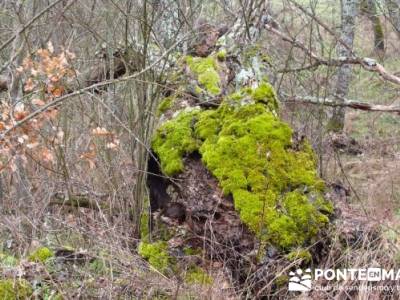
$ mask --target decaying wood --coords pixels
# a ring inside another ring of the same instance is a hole
[[[195,32],[195,37],[189,46],[188,52],[189,54],[204,57],[208,56],[215,48],[217,42],[220,37],[228,31],[228,28],[225,26],[218,27],[213,25],[201,18],[197,20],[194,30]]]
[[[8,83],[6,79],[2,77],[0,77],[0,92],[8,90]]]
[[[186,218],[185,223],[188,228],[185,238],[188,244],[192,247],[204,249],[208,257],[213,257],[217,260],[226,260],[227,266],[231,271],[235,281],[240,282],[250,269],[255,268],[257,243],[255,237],[242,222],[237,212],[234,207],[232,198],[224,196],[222,191],[219,186],[218,182],[211,174],[202,163],[199,155],[194,154],[185,159],[185,170],[176,177],[180,186],[174,185],[169,194],[177,196],[171,198],[172,203],[179,203],[180,206],[185,208],[185,212]]]

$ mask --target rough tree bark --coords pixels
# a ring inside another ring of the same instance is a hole
[[[339,44],[337,50],[338,57],[350,57],[352,53],[351,49],[353,48],[355,25],[356,18],[358,10],[358,0],[341,0],[341,40],[347,45]],[[338,69],[337,78],[336,89],[337,101],[340,102],[347,96],[352,74],[352,66],[348,64],[344,64]],[[338,107],[334,109],[332,117],[330,121],[330,130],[339,132],[343,130],[345,118],[345,107]]]

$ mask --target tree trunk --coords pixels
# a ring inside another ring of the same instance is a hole
[[[384,37],[383,28],[380,19],[378,15],[377,4],[375,0],[366,0],[363,4],[363,10],[366,14],[370,21],[372,22],[374,34],[374,50],[377,52],[383,53],[384,49]]]
[[[400,0],[387,0],[385,1],[388,13],[390,18],[390,22],[391,22],[394,28],[399,39],[400,39]]]
[[[355,22],[357,14],[358,0],[341,0],[341,40],[347,45],[339,44],[337,50],[338,57],[347,57],[351,56],[351,50],[353,47],[355,27]],[[347,96],[352,73],[352,68],[350,64],[345,64],[338,68],[336,89],[337,101],[340,102]],[[339,107],[334,109],[332,117],[329,124],[330,130],[339,132],[343,130],[345,117],[345,108]]]

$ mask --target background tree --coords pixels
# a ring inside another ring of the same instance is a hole
[[[390,16],[390,20],[393,27],[394,27],[395,31],[399,38],[400,38],[400,2],[397,0],[385,0],[385,2],[388,14]]]
[[[379,7],[375,0],[363,0],[365,1],[361,1],[361,12],[367,15],[367,16],[371,21],[373,27],[374,37],[374,50],[381,54],[382,55],[384,51],[385,47],[384,42],[384,34],[382,25],[379,17],[380,13],[378,11],[378,7]]]
[[[337,47],[337,53],[338,57],[351,58],[353,51],[356,19],[358,12],[359,2],[356,0],[341,0],[341,27],[340,42]],[[352,66],[349,64],[344,64],[338,68],[336,86],[336,98],[339,102],[343,102],[343,99],[347,96],[352,76]],[[333,109],[333,114],[330,123],[331,128],[335,131],[342,131],[344,126],[345,116],[345,108],[341,107]]]

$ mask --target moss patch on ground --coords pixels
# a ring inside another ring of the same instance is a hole
[[[277,117],[277,102],[275,93],[269,84],[261,83],[257,89],[246,88],[226,98],[218,108],[213,110],[182,112],[174,119],[162,125],[157,132],[153,141],[153,149],[159,156],[164,174],[173,175],[183,170],[183,156],[196,151],[200,152],[203,162],[218,180],[224,193],[233,195],[235,207],[244,223],[263,241],[287,250],[310,243],[328,222],[328,216],[333,210],[332,205],[323,198],[324,182],[317,176],[315,156],[307,141],[293,148],[291,128]]]
[[[5,280],[0,280],[0,299],[4,300],[29,299],[32,294],[32,288],[30,284],[25,280],[21,279],[22,280],[3,279]]]
[[[303,249],[299,248],[301,249],[296,249],[287,254],[286,257],[289,261],[292,261],[301,260],[306,263],[311,263],[312,259],[312,256],[310,252],[306,249]]]
[[[187,271],[185,275],[185,281],[190,284],[194,284],[211,285],[213,282],[213,278],[209,275],[201,268],[197,266],[191,266]]]
[[[35,262],[40,262],[44,263],[45,262],[49,259],[54,256],[54,255],[53,251],[46,247],[41,247],[39,248],[29,255],[29,260]]]
[[[162,241],[160,241],[153,243],[141,242],[138,247],[138,251],[139,255],[146,259],[150,264],[152,266],[156,269],[162,273],[166,273],[167,269],[174,265],[173,258],[169,255],[168,250],[168,246],[166,242]]]
[[[138,247],[138,254],[148,261],[151,266],[163,274],[168,275],[182,276],[185,282],[189,284],[194,284],[209,285],[213,283],[213,278],[203,269],[195,264],[191,264],[183,266],[179,266],[174,256],[170,255],[168,251],[168,244],[164,241],[160,240],[153,243],[145,242],[141,242]]]

